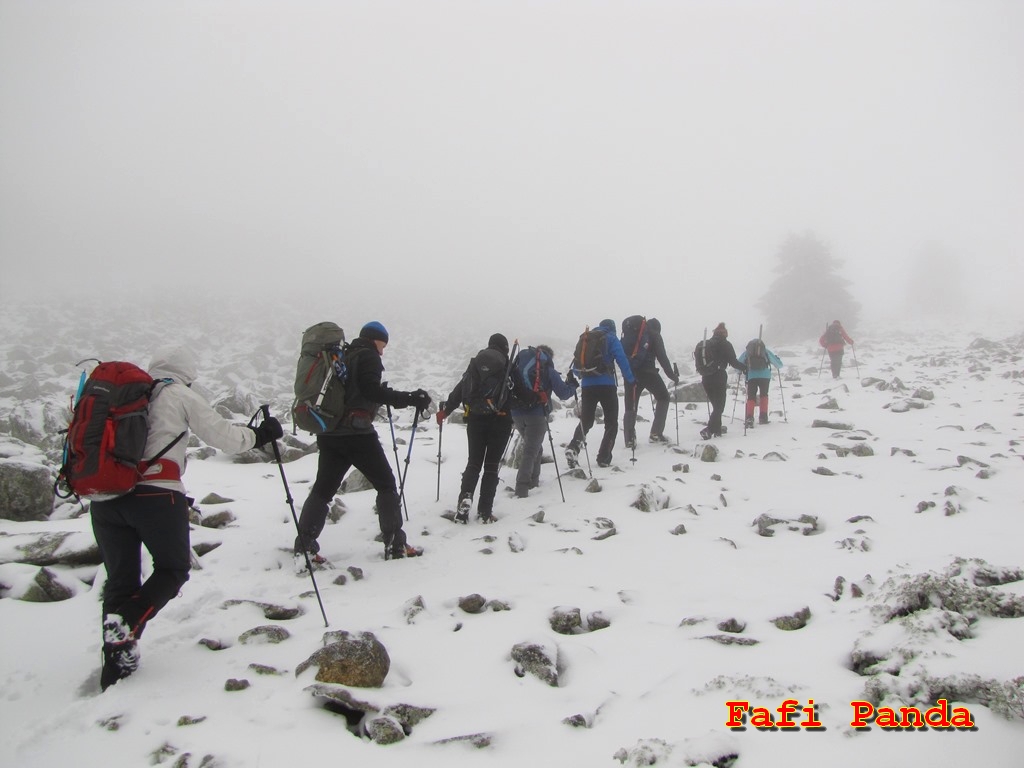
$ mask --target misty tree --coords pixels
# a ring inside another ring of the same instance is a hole
[[[828,322],[839,318],[847,329],[855,326],[859,312],[859,305],[851,296],[848,290],[850,283],[838,273],[843,261],[832,256],[827,246],[811,232],[798,235],[791,235],[784,241],[776,255],[777,263],[773,269],[777,276],[757,305],[764,312],[765,326],[775,341],[793,341],[820,336]]]

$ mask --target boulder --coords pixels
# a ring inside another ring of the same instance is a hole
[[[380,688],[389,672],[391,660],[386,649],[372,632],[349,633],[345,630],[324,634],[325,646],[312,654],[308,659],[297,666],[296,677],[313,665],[318,668],[315,679],[320,682],[338,684],[364,688]]]

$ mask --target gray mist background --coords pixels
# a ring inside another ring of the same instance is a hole
[[[401,0],[151,2],[0,0],[0,299],[47,303],[74,284],[94,292],[113,281],[169,304],[184,296],[241,300],[268,312],[278,303],[305,302],[317,316],[356,326],[371,316],[517,332],[547,325],[567,334],[604,318],[640,313],[661,318],[667,338],[699,338],[703,328],[725,319],[738,339],[755,332],[776,252],[788,234],[812,230],[842,260],[865,324],[898,323],[922,309],[906,300],[912,274],[924,268],[956,275],[958,316],[981,322],[999,312],[1019,321],[1024,280],[1024,4],[1015,0],[761,1]]]

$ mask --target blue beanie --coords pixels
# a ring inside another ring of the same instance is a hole
[[[389,335],[385,327],[380,322],[372,321],[363,326],[360,332],[359,337],[366,340],[375,341],[382,341],[386,344],[389,340]]]

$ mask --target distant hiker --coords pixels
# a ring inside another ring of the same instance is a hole
[[[570,373],[565,381],[554,365],[554,354],[550,347],[543,344],[521,350],[517,356],[515,367],[522,377],[527,388],[538,396],[533,405],[514,399],[511,410],[514,426],[522,437],[523,450],[515,486],[515,497],[527,499],[530,489],[538,487],[544,439],[549,430],[548,417],[551,409],[550,398],[553,393],[563,400],[570,398],[577,392],[578,384]]]
[[[834,379],[839,378],[844,354],[845,344],[853,345],[854,341],[849,337],[839,320],[835,320],[826,327],[825,333],[819,339],[820,346],[825,348],[829,356],[832,375]]]
[[[436,416],[437,422],[440,426],[450,413],[461,405],[465,406],[468,446],[468,459],[462,477],[456,512],[456,522],[467,523],[478,480],[480,487],[477,509],[479,519],[485,523],[494,522],[493,505],[499,479],[497,472],[511,434],[513,423],[511,411],[513,397],[524,403],[541,402],[540,396],[527,389],[525,384],[518,375],[513,376],[508,340],[503,334],[495,333],[489,338],[487,347],[479,351],[470,361],[461,379],[441,406]]]
[[[595,422],[597,405],[602,407],[604,419],[604,432],[597,456],[598,467],[609,467],[612,460],[612,452],[618,430],[618,400],[615,364],[620,368],[628,390],[636,381],[617,334],[614,320],[604,318],[595,329],[587,331],[580,337],[573,363],[573,371],[580,381],[580,423],[566,449],[566,459],[570,469],[578,466],[578,454],[586,435]]]
[[[402,525],[401,503],[395,478],[373,423],[381,406],[388,405],[399,408],[413,407],[422,412],[430,406],[431,398],[425,390],[397,391],[381,381],[384,369],[382,356],[390,335],[381,323],[374,321],[362,326],[358,337],[344,350],[344,365],[347,370],[343,416],[334,428],[317,435],[318,465],[316,478],[302,507],[299,519],[299,533],[293,545],[296,571],[303,574],[307,568],[304,544],[314,567],[325,564],[318,540],[326,522],[330,504],[340,487],[346,473],[353,467],[359,470],[376,490],[376,510],[385,548],[385,560],[419,554],[420,550],[409,546]]]
[[[783,364],[776,354],[766,347],[760,337],[750,340],[743,352],[739,355],[738,360],[747,365],[747,397],[745,409],[745,428],[753,427],[753,417],[756,403],[759,408],[759,424],[767,424],[769,420],[768,392],[772,376],[772,366],[781,370]]]
[[[182,480],[189,431],[210,445],[233,454],[263,445],[283,435],[279,421],[271,416],[254,428],[224,420],[191,386],[197,375],[196,356],[186,347],[166,346],[154,353],[148,373],[159,382],[149,406],[149,427],[144,456],[153,457],[174,443],[149,469],[132,492],[114,499],[91,502],[92,527],[107,575],[103,590],[103,664],[100,680],[102,690],[135,672],[140,660],[138,642],[148,622],[175,596],[188,579],[191,566],[189,505]],[[152,559],[152,574],[142,583],[141,546],[145,547]],[[184,432],[184,439],[175,439]]]
[[[711,338],[703,343],[703,359],[697,361],[699,371],[702,375],[702,384],[708,397],[712,409],[705,429],[701,430],[700,435],[704,440],[722,436],[722,417],[727,399],[728,389],[728,378],[727,367],[731,366],[746,374],[748,367],[737,359],[734,348],[727,338],[728,332],[724,323],[719,323],[714,330]]]
[[[655,411],[649,437],[651,443],[667,442],[663,434],[669,406],[669,393],[657,369],[658,364],[672,383],[678,385],[679,379],[667,357],[661,331],[660,321],[654,317],[648,320],[641,318],[636,331],[626,329],[635,323],[635,317],[623,321],[622,344],[635,379],[634,385],[625,389],[623,428],[626,448],[636,448],[636,423],[639,400],[644,390],[651,392],[655,400]]]

